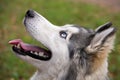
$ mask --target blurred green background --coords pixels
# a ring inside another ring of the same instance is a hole
[[[29,35],[25,30],[24,25],[23,27],[22,21],[24,17],[25,13],[28,9],[33,9],[40,13],[41,14],[54,24],[57,25],[63,25],[68,23],[71,24],[76,24],[87,27],[88,28],[92,28],[94,29],[99,26],[109,21],[113,22],[113,27],[114,25],[117,29],[117,37],[115,43],[115,48],[109,57],[109,69],[110,73],[109,74],[112,79],[113,80],[120,80],[120,30],[119,32],[120,26],[120,11],[114,12],[114,9],[101,7],[99,5],[87,3],[83,1],[75,0],[0,0],[0,45],[0,80],[28,80],[32,75],[35,71],[35,68],[32,66],[26,63],[20,59],[15,56],[12,52],[11,47],[8,43],[8,41],[16,38],[20,38],[25,42],[39,45],[39,43],[35,40],[29,36]]]

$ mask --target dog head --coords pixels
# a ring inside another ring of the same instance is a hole
[[[32,64],[38,68],[40,70],[46,71],[51,73],[52,72],[57,73],[64,68],[69,65],[72,59],[79,57],[80,58],[81,55],[85,57],[86,54],[96,54],[101,51],[107,51],[107,53],[113,48],[113,44],[114,38],[115,28],[111,27],[112,24],[111,23],[107,23],[97,28],[96,30],[86,29],[82,27],[77,27],[74,25],[69,25],[59,26],[59,27],[50,23],[49,21],[42,16],[36,12],[32,10],[28,10],[25,16],[24,20],[24,24],[26,29],[30,34],[33,37],[38,41],[44,45],[47,49],[47,50],[42,48],[24,43],[22,40],[18,39],[10,41],[9,43],[13,45],[13,50],[16,54],[17,56],[26,61]],[[81,51],[85,52],[85,54],[81,54]],[[77,55],[76,54],[77,52]],[[78,55],[79,54],[79,56]]]

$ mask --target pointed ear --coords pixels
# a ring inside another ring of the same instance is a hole
[[[107,53],[111,51],[112,48],[113,50],[113,46],[115,35],[116,29],[113,27],[109,27],[113,24],[109,22],[110,23],[107,23],[99,27],[95,30],[95,35],[91,41],[91,42],[86,49],[87,52],[90,53],[96,53],[100,51],[107,51]]]

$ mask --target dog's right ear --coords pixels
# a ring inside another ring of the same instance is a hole
[[[109,22],[99,27],[95,30],[95,34],[89,45],[88,45],[86,49],[87,53],[90,53],[88,54],[93,53],[99,53],[99,51],[107,51],[107,53],[111,51],[112,48],[113,50],[113,46],[115,35],[116,29],[113,27],[111,27],[112,23]]]

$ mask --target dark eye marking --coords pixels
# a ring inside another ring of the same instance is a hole
[[[66,39],[68,35],[66,31],[60,31],[60,33],[59,33],[61,38],[62,38]]]

